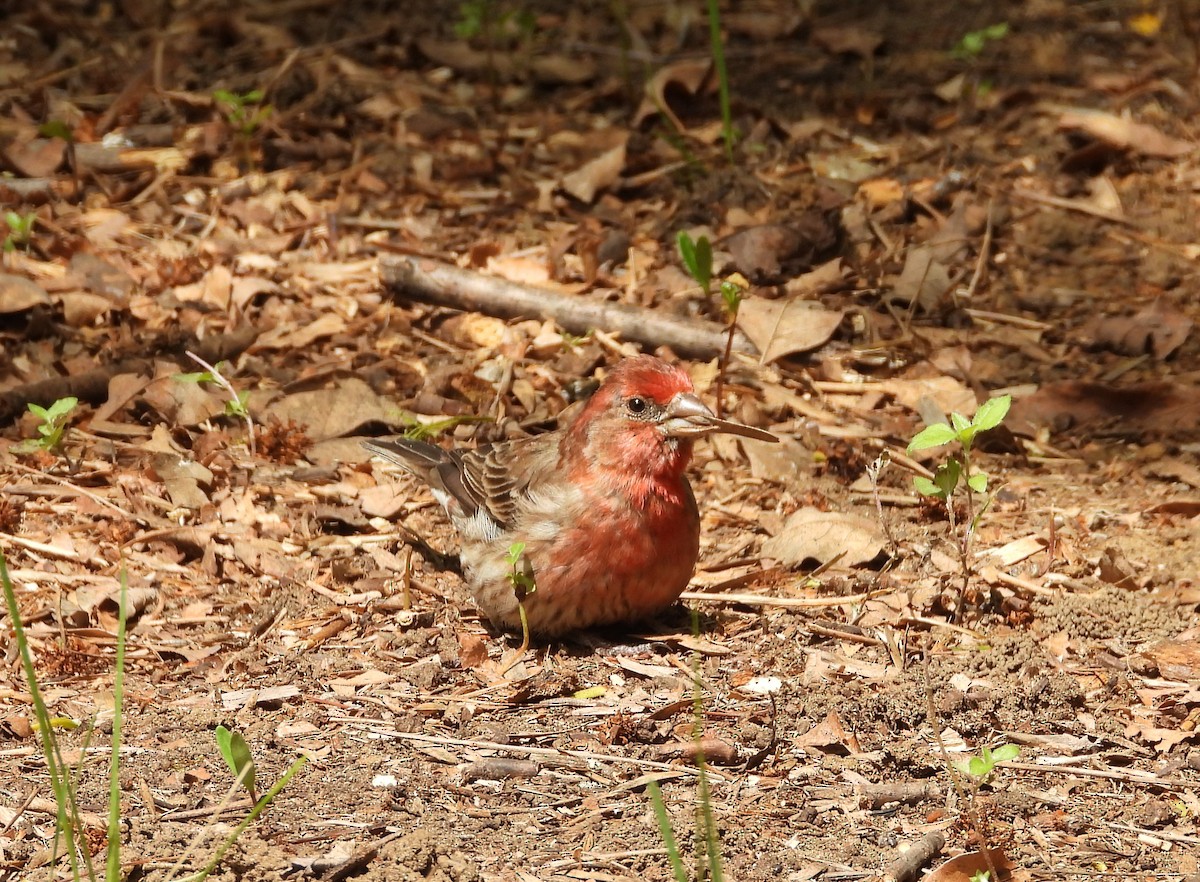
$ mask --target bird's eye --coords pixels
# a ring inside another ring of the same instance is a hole
[[[645,413],[648,407],[647,402],[643,397],[635,396],[628,399],[626,403],[628,410],[632,413],[638,415]]]

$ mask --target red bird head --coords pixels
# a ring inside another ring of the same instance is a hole
[[[564,456],[572,465],[581,464],[586,468],[609,468],[646,478],[679,478],[683,473],[691,456],[693,440],[698,436],[721,432],[774,441],[775,437],[764,431],[719,419],[695,396],[693,384],[685,371],[648,354],[624,360],[612,369],[602,384],[570,426],[564,441]]]

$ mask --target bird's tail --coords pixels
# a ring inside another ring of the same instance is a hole
[[[397,464],[409,471],[420,476],[425,477],[432,473],[438,466],[448,461],[449,457],[446,451],[430,443],[398,437],[389,439],[380,439],[363,441],[362,446],[372,453]]]

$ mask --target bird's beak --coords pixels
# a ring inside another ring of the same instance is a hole
[[[723,433],[737,435],[763,441],[778,442],[778,438],[772,434],[760,429],[720,419],[695,395],[680,393],[673,398],[668,405],[660,429],[667,437],[689,437],[717,433]]]

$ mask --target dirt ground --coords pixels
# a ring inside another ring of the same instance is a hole
[[[1200,296],[1196,293],[1200,12],[1193,3],[729,3],[724,23],[737,145],[725,157],[702,4],[332,3],[32,3],[9,13],[0,41],[0,202],[35,225],[26,241],[12,231],[0,281],[0,540],[51,714],[83,725],[58,736],[77,773],[85,826],[102,862],[119,577],[127,573],[131,612],[121,759],[122,861],[127,879],[169,879],[201,867],[248,810],[212,740],[218,724],[244,734],[266,789],[302,754],[309,760],[209,877],[220,880],[672,880],[647,786],[658,781],[688,868],[697,848],[696,728],[700,724],[725,878],[748,882],[877,878],[941,835],[925,867],[963,881],[986,864],[946,862],[986,844],[1006,877],[1200,879]],[[366,456],[359,438],[411,430],[462,444],[547,430],[586,378],[638,350],[685,358],[702,398],[785,439],[776,447],[724,438],[700,443],[690,476],[702,513],[701,563],[683,606],[653,623],[531,647],[486,627],[451,565],[455,536],[425,487]],[[714,241],[718,273],[747,285],[738,324],[761,356],[735,352],[719,384],[720,351],[667,352],[651,340],[571,328],[545,314],[451,310],[381,283],[379,261],[436,261],[589,302],[614,301],[720,330],[728,316],[682,269],[674,239],[681,229]],[[7,612],[0,705],[0,880],[67,878],[66,864],[50,865],[54,804]],[[938,454],[904,452],[924,423],[1010,393],[1011,415],[975,452],[994,494],[975,531],[967,586],[952,524],[911,482]],[[23,405],[79,397],[61,446],[21,453],[39,424]],[[949,766],[1006,743],[1022,749],[977,791]],[[230,392],[197,376],[183,349],[199,350],[244,399],[249,419],[226,413]]]

